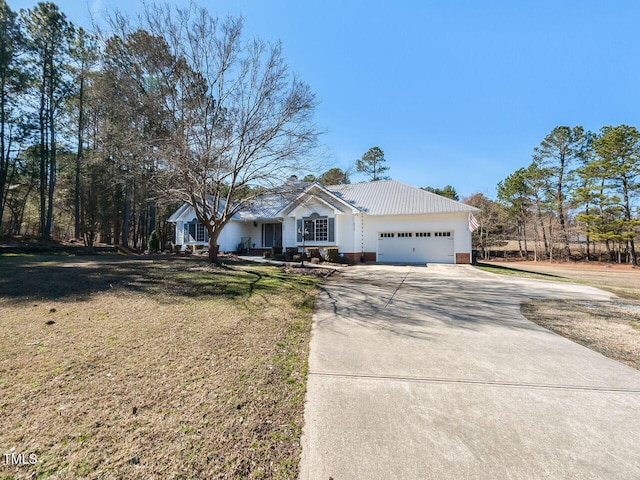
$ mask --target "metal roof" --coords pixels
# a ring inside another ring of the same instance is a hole
[[[364,182],[351,184],[327,186],[326,189],[361,211],[371,215],[402,215],[444,213],[477,212],[477,208],[462,203],[394,180],[382,180],[380,181]]]
[[[289,204],[292,200],[292,193],[287,194],[272,194],[259,196],[249,202],[239,213],[240,217],[245,220],[273,219],[277,217],[277,213]]]
[[[317,195],[340,209],[336,200],[329,197],[333,195],[354,208],[369,215],[401,215],[447,213],[478,212],[476,208],[451,199],[392,180],[386,180],[324,187],[317,184],[312,185],[300,183],[289,187],[281,193],[263,195],[255,198],[248,202],[234,218],[247,221],[272,219],[288,213],[299,203],[300,195]],[[185,203],[167,221],[175,222],[188,211],[192,211],[190,206]],[[316,193],[312,193],[312,188],[320,188]]]

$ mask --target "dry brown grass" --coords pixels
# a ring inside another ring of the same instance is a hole
[[[139,479],[202,478],[293,478],[297,476],[311,317],[316,279],[288,274],[274,267],[236,264],[226,269],[210,267],[198,260],[130,260],[119,257],[75,258],[0,257],[0,446],[1,452],[36,453],[38,460],[34,466],[0,466],[1,478],[135,478]]]
[[[550,330],[598,352],[640,370],[640,305],[637,301],[635,304],[616,302],[594,302],[544,299],[525,302],[521,305],[521,311],[526,318]]]
[[[526,318],[565,337],[637,369],[640,369],[640,299],[640,271],[628,265],[616,265],[593,262],[550,262],[513,261],[509,262],[483,262],[479,268],[496,273],[527,276],[546,280],[567,281],[589,285],[613,292],[623,298],[607,302],[596,302],[561,300],[532,300],[521,304],[521,311]]]

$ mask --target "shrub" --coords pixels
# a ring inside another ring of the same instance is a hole
[[[320,263],[320,259],[316,257],[312,257],[310,261],[311,261],[312,264],[316,264],[316,265]]]
[[[148,250],[151,252],[155,253],[159,252],[160,248],[160,242],[156,231],[154,230],[153,230],[150,235],[149,239],[148,240]]]
[[[278,255],[281,255],[283,252],[283,250],[281,246],[274,246],[272,247],[271,248],[271,253],[274,258]]]
[[[338,263],[340,262],[340,258],[338,248],[330,247],[332,248],[327,248],[327,252],[326,257],[327,257],[327,261],[334,263]]]
[[[314,259],[323,260],[322,256],[320,252],[319,248],[306,248],[306,253],[309,258]]]
[[[292,260],[295,262],[300,262],[302,259],[302,255],[298,254],[296,254],[292,256]]]
[[[298,250],[297,247],[287,247],[286,250],[285,256],[285,260],[289,261],[292,260],[294,255],[298,254]]]
[[[263,252],[263,258],[266,259],[271,259],[272,257],[272,253],[268,251],[264,251],[266,252]]]

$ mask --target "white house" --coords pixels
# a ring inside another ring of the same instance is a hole
[[[471,263],[471,245],[470,216],[477,208],[392,180],[329,186],[300,183],[296,193],[284,195],[267,195],[239,213],[224,227],[219,238],[220,251],[237,251],[240,244],[257,254],[274,246],[293,247],[300,250],[304,247],[335,247],[352,262],[367,261],[413,263]],[[188,245],[207,245],[207,231],[197,220],[192,207],[185,203],[168,219],[176,225],[175,243],[184,249]]]

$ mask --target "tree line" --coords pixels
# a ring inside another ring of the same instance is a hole
[[[220,231],[237,211],[265,192],[280,190],[290,176],[313,170],[317,163],[313,153],[319,131],[312,122],[316,101],[311,88],[292,73],[283,58],[281,45],[243,37],[243,18],[220,19],[193,5],[182,8],[148,4],[138,23],[117,12],[110,17],[108,32],[89,32],[71,23],[53,2],[43,2],[15,13],[5,0],[0,0],[0,235],[34,235],[43,238],[78,238],[90,246],[97,240],[143,249],[155,229],[164,245],[169,238],[165,219],[182,202],[189,202],[208,231],[211,260],[216,260],[215,245]],[[640,133],[633,125],[605,126],[596,134],[579,127],[556,126],[534,150],[531,165],[517,170],[498,184],[496,202],[479,193],[462,200],[480,208],[479,228],[474,234],[474,244],[484,257],[497,244],[516,238],[520,256],[541,259],[596,258],[638,264],[635,240],[639,222],[636,203],[640,192]],[[384,154],[379,147],[372,147],[356,163],[356,170],[373,181],[387,178]],[[349,172],[334,168],[319,176],[303,178],[329,185],[349,182]],[[433,192],[458,200],[456,189],[448,185],[443,188],[424,187]]]
[[[206,226],[214,248],[219,233],[232,216],[258,195],[284,182],[289,176],[305,170],[314,160],[312,153],[319,133],[311,119],[317,102],[308,85],[293,75],[283,57],[281,45],[243,36],[243,18],[219,18],[192,4],[184,8],[149,4],[138,22],[120,13],[111,14],[107,32],[89,32],[72,24],[53,2],[40,2],[33,8],[14,12],[4,0],[0,0],[0,234],[29,234],[45,238],[81,238],[90,246],[95,240],[143,248],[152,230],[158,230],[163,241],[167,241],[164,219],[183,200],[194,206],[197,218]]]
[[[509,239],[517,239],[520,256],[538,259],[574,259],[603,260],[637,265],[636,237],[638,224],[637,201],[640,195],[640,134],[635,127],[627,125],[603,126],[597,134],[580,127],[559,126],[554,128],[534,150],[531,163],[526,167],[520,168],[498,183],[496,202],[479,193],[464,201],[481,208],[480,227],[474,234],[474,242],[481,255],[487,257],[491,248]]]

